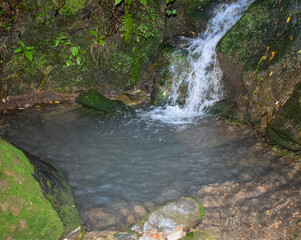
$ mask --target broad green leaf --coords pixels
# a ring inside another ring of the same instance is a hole
[[[61,40],[62,39],[57,38],[55,42],[55,46],[58,46],[60,44]]]
[[[301,50],[300,49],[297,53],[301,54]]]
[[[98,38],[100,39],[104,39],[105,37],[106,36],[102,35]]]
[[[17,48],[15,51],[16,55],[18,53],[20,53],[24,50],[21,48]]]
[[[96,45],[98,44],[98,40],[95,39],[93,43]]]
[[[88,32],[91,33],[93,35],[97,37],[97,32],[92,30]]]
[[[62,36],[60,39],[64,40],[69,38],[65,36]]]
[[[19,45],[23,47],[24,49],[25,45],[24,42],[20,40],[19,41]]]
[[[31,51],[35,49],[36,48],[31,46],[29,47],[25,47],[26,50]]]
[[[145,0],[140,0],[140,2],[144,5],[148,4],[147,3],[147,1]]]
[[[125,0],[127,5],[131,5],[131,0]]]
[[[67,60],[66,63],[67,68],[71,66],[72,64],[73,66],[73,62],[71,60]]]
[[[76,59],[77,64],[80,65],[81,61],[81,57],[79,55]]]
[[[176,12],[178,11],[174,10],[173,9],[172,14],[176,15],[178,13]]]
[[[71,52],[74,57],[76,57],[78,54],[79,50],[77,46],[72,46],[70,49]]]
[[[32,52],[30,51],[25,50],[25,52],[24,52],[27,59],[31,61],[32,63],[33,55],[32,57]]]
[[[115,0],[115,5],[116,5],[120,4],[123,0]]]
[[[65,45],[72,45],[72,43],[70,42],[66,42]]]
[[[167,14],[169,17],[172,13],[170,10],[167,10]]]
[[[104,46],[104,40],[101,40],[100,38],[99,43],[101,46]]]

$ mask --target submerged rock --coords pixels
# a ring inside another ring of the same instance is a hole
[[[90,90],[81,97],[80,97],[78,101],[81,105],[98,110],[107,113],[112,113],[124,110],[127,108],[125,104],[120,101],[116,100],[112,100],[108,99],[94,89],[90,89]]]
[[[70,190],[64,181],[60,173],[52,166],[39,158],[28,155],[30,159],[20,150],[0,138],[0,153],[1,157],[0,166],[0,196],[1,200],[0,207],[1,211],[0,220],[1,224],[0,229],[0,239],[58,239],[63,235],[68,233],[80,226],[79,216],[74,204],[73,198]]]
[[[141,233],[156,229],[161,232],[173,232],[177,226],[183,227],[183,230],[186,231],[200,223],[204,215],[204,211],[202,205],[196,200],[192,198],[180,198],[180,199],[172,201],[161,207],[155,210],[146,216],[130,229]]]
[[[107,240],[138,240],[139,238],[138,234],[134,232],[129,231],[127,232],[121,232],[115,233],[111,235],[109,235],[104,239]]]

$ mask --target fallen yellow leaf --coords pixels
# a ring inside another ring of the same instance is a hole
[[[60,103],[60,101],[54,101],[55,105],[56,104]]]
[[[25,109],[21,107],[17,109],[24,110],[22,109]]]
[[[36,108],[40,108],[40,106],[36,106]]]
[[[51,104],[53,104],[53,102],[51,101],[48,102]]]
[[[272,76],[273,74],[273,72],[269,72],[271,73],[268,75]]]
[[[293,36],[289,36],[289,39],[292,40],[293,40]]]
[[[4,103],[7,101],[3,98],[2,101]]]
[[[290,17],[288,17],[286,22],[288,23],[290,21]]]
[[[301,54],[301,50],[300,49],[297,53]]]

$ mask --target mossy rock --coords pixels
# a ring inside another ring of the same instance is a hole
[[[208,230],[200,230],[196,232],[192,232],[188,233],[185,237],[180,238],[180,240],[220,240],[221,238],[221,236],[219,232]]]
[[[267,135],[271,143],[276,144],[285,148],[301,152],[301,83],[295,89],[295,90],[290,98],[283,107],[277,115],[277,118],[271,121],[268,126],[267,131]]]
[[[125,104],[120,101],[116,100],[112,100],[108,99],[101,94],[97,91],[93,89],[91,89],[81,97],[79,98],[78,102],[82,105],[91,108],[101,111],[105,113],[114,113],[120,111],[126,110],[127,108]]]
[[[274,63],[286,54],[291,52],[295,52],[299,50],[301,38],[300,37],[300,18],[294,7],[298,5],[297,0],[283,0],[276,4],[274,0],[255,0],[241,18],[224,36],[217,45],[217,51],[227,55],[233,63],[238,63],[242,64],[244,70],[254,70],[258,67],[258,63],[265,52],[270,59],[272,51],[275,54],[272,60],[264,63],[262,67],[266,67],[266,66]],[[291,20],[287,20],[289,16]],[[269,47],[269,51],[267,51],[267,47]]]
[[[0,220],[0,239],[59,239],[65,231],[63,222],[60,218],[48,199],[45,198],[38,182],[33,177],[35,170],[22,151],[13,146],[2,139],[0,139],[0,153],[1,157],[0,162],[0,200],[1,211]]]
[[[224,116],[228,116],[228,114],[230,114],[231,109],[235,103],[234,102],[233,100],[229,99],[225,99],[220,101],[219,101],[213,104],[207,111],[209,114],[213,115]]]
[[[40,185],[44,196],[48,199],[55,211],[56,211],[62,222],[64,227],[64,235],[69,233],[80,227],[81,225],[79,214],[77,209],[75,205],[74,198],[71,189],[65,180],[63,176],[55,166],[46,161],[23,150],[23,152],[30,162],[34,168],[34,172],[33,176]]]
[[[160,232],[174,231],[177,226],[182,226],[184,232],[194,227],[200,223],[204,215],[204,208],[196,199],[187,197],[187,198],[184,197],[179,199],[171,201],[155,210],[150,213],[136,223],[131,229],[132,231],[136,231],[140,233],[149,231],[153,229],[157,229]]]
[[[155,74],[155,84],[152,95],[152,104],[156,106],[161,106],[166,105],[169,101],[172,94],[173,86],[173,82],[177,80],[184,79],[180,85],[177,92],[178,96],[177,100],[177,104],[181,105],[185,103],[186,95],[187,97],[188,85],[185,80],[192,69],[188,59],[188,54],[187,50],[180,48],[181,44],[185,44],[187,42],[179,38],[175,37],[162,45],[159,52],[158,57],[157,68]]]

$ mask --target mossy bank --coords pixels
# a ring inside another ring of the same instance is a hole
[[[24,153],[4,140],[0,138],[0,182],[1,186],[0,193],[1,202],[0,203],[1,210],[0,223],[0,239],[58,239],[80,226],[80,222],[78,213],[74,204],[70,189],[66,190],[67,185],[63,182],[62,177],[56,169],[48,163],[38,158],[31,156],[30,162]]]

